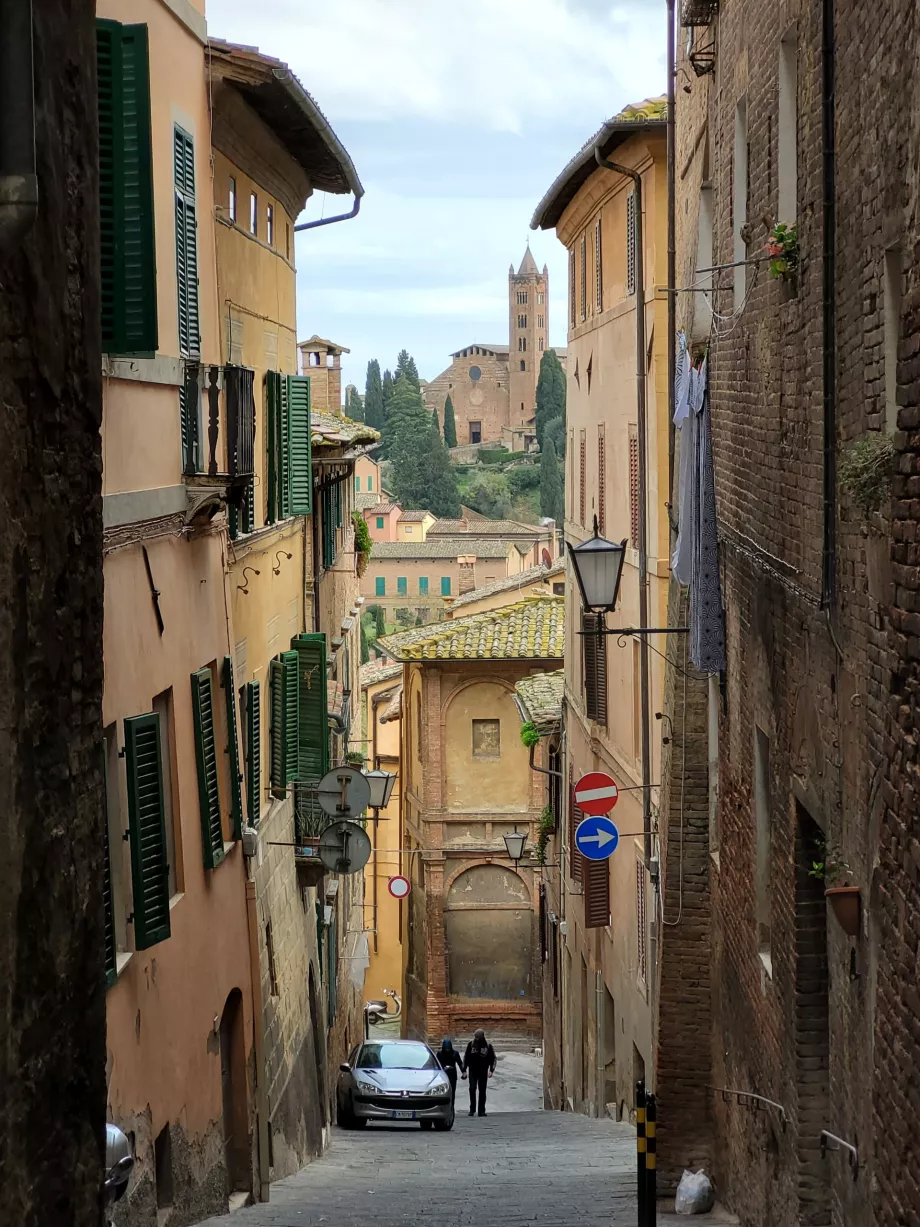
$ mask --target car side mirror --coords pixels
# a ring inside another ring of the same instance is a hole
[[[340,1072],[351,1072],[351,1066],[347,1063],[342,1063],[339,1067]]]

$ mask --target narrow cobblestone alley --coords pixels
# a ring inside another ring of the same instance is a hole
[[[501,1061],[485,1120],[466,1116],[463,1089],[458,1095],[458,1116],[451,1134],[426,1133],[413,1126],[372,1126],[357,1134],[335,1129],[327,1154],[291,1178],[271,1185],[271,1203],[207,1221],[211,1227],[372,1227],[400,1227],[425,1221],[441,1227],[517,1227],[526,1223],[547,1227],[626,1227],[635,1224],[634,1179],[634,1134],[630,1127],[575,1115],[519,1109],[522,1103],[538,1101],[525,1057],[508,1054],[507,1079],[501,1079]]]

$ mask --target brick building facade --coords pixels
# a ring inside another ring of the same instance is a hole
[[[707,348],[727,664],[721,680],[672,670],[667,689],[674,739],[663,764],[660,1007],[656,1056],[661,1165],[670,1184],[685,1165],[711,1164],[720,1195],[747,1225],[909,1223],[918,1203],[910,1075],[916,1052],[917,885],[910,830],[915,813],[918,580],[915,551],[920,295],[915,263],[917,13],[907,0],[878,4],[721,1],[719,5],[684,4],[681,13],[714,12],[712,24],[682,32],[677,117],[677,287],[702,286],[708,293],[678,295],[678,320],[695,352]],[[798,224],[799,264],[793,277],[772,279],[763,248],[775,223]],[[883,454],[888,433],[897,455],[890,503],[884,472],[861,507],[853,482],[854,456]],[[860,890],[859,930],[849,937],[824,892],[844,883]],[[758,1112],[723,1090],[761,1095]],[[855,1148],[855,1155],[832,1139],[822,1154],[822,1130]]]

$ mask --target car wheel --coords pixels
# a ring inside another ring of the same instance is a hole
[[[366,1128],[369,1120],[365,1117],[358,1117],[352,1111],[351,1120],[351,1127],[354,1129],[362,1130]]]
[[[430,1120],[421,1120],[420,1125],[421,1129],[426,1130],[431,1130],[434,1124],[434,1122]]]
[[[341,1128],[349,1128],[349,1118],[341,1100],[337,1096],[336,1103],[336,1124]]]
[[[450,1131],[453,1127],[454,1119],[453,1114],[447,1121],[436,1121],[432,1122],[435,1130],[438,1131]]]

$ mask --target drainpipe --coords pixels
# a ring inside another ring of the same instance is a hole
[[[597,164],[630,178],[634,183],[636,202],[635,210],[636,218],[636,348],[639,536],[638,544],[639,564],[639,629],[648,628],[647,486],[647,444],[645,280],[643,231],[643,200],[641,175],[633,169],[610,161],[603,156],[602,150],[605,137],[603,132],[595,145],[594,151]],[[650,732],[649,715],[649,655],[648,636],[639,635],[640,651],[640,691],[644,859],[648,868],[652,857]]]
[[[676,204],[675,193],[676,135],[676,55],[675,0],[667,0],[667,206],[668,236],[667,270],[668,287],[676,287]],[[670,291],[667,296],[668,363],[668,501],[669,542],[673,547],[675,534],[671,504],[674,497],[675,428],[674,424],[676,369],[676,295]]]
[[[295,233],[333,224],[351,219],[357,216],[360,208],[361,195],[356,195],[353,207],[349,212],[305,223],[297,224],[294,227]]]
[[[38,206],[38,186],[36,170],[33,68],[33,29],[31,0],[0,0],[0,27],[4,31],[0,43],[0,204],[0,251],[16,247],[35,222]]]
[[[597,1085],[596,1115],[600,1120],[604,1115],[605,1105],[604,1101],[605,1073],[605,1067],[603,1047],[603,1027],[604,993],[605,989],[602,972],[597,969],[596,974],[596,1078]]]
[[[270,1196],[270,1176],[268,1140],[269,1116],[263,1025],[263,1009],[259,952],[259,928],[258,924],[255,882],[251,878],[246,881],[246,902],[253,1009],[254,1051],[256,1071],[256,1105],[258,1136],[258,1152],[259,1202],[268,1203]]]
[[[824,450],[823,483],[823,536],[822,603],[829,617],[836,598],[836,246],[836,160],[835,137],[835,21],[834,0],[823,0],[822,81],[823,165],[823,442]]]

